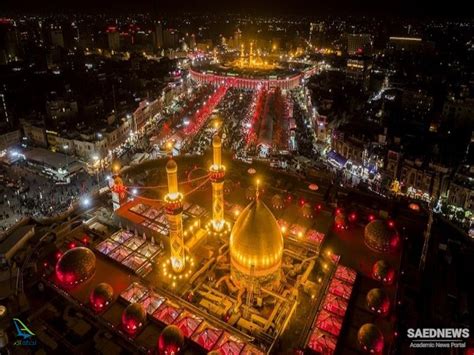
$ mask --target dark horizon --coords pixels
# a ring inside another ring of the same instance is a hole
[[[292,0],[256,1],[244,0],[233,3],[211,0],[187,0],[177,3],[146,0],[137,0],[132,2],[123,0],[100,0],[102,1],[84,0],[73,4],[58,0],[52,0],[45,3],[32,0],[6,0],[0,7],[0,14],[20,13],[39,14],[83,13],[87,14],[100,13],[126,14],[131,13],[150,13],[158,16],[171,14],[176,15],[189,13],[200,14],[217,14],[236,13],[240,14],[273,16],[274,15],[303,15],[308,17],[337,16],[369,16],[392,17],[420,18],[427,17],[437,17],[441,18],[452,17],[463,18],[472,17],[467,3],[459,0],[450,1],[448,8],[445,4],[434,3],[423,0],[412,1],[404,0],[388,4],[381,1],[367,0],[357,2],[348,0],[337,0],[329,2],[301,0]]]

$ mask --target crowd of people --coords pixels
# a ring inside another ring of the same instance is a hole
[[[1,174],[5,183],[2,186],[0,192],[0,229],[5,230],[20,220],[23,216],[44,217],[50,217],[63,212],[67,209],[74,200],[87,193],[97,186],[97,177],[88,175],[86,172],[81,172],[71,178],[70,184],[57,184],[51,179],[41,175],[23,166],[16,165],[6,168],[2,168]]]

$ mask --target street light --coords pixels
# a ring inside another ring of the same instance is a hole
[[[113,166],[113,171],[116,175],[120,170],[120,165],[119,163],[115,163]]]
[[[96,154],[95,153],[92,157],[92,158],[94,161],[94,166],[98,163],[100,159],[98,155]],[[99,185],[99,166],[97,166],[96,168],[95,166],[96,172],[97,185]]]
[[[83,206],[88,207],[90,205],[91,201],[89,197],[84,197],[82,201]]]

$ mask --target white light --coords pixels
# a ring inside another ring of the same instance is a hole
[[[137,195],[138,191],[135,187],[133,190],[132,188],[132,193],[133,195]]]
[[[82,202],[85,207],[86,205],[86,207],[90,205],[91,202],[89,198],[87,197],[85,197]]]

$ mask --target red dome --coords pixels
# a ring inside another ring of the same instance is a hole
[[[386,222],[382,220],[373,220],[366,225],[364,232],[364,240],[366,245],[371,249],[378,252],[389,252],[394,251],[397,247],[399,243],[399,237],[398,233],[393,225],[390,225],[394,222]]]
[[[184,343],[184,336],[182,332],[178,327],[173,325],[170,325],[165,328],[160,335],[158,342],[158,349],[160,355],[167,355],[178,354]]]
[[[379,288],[374,288],[368,292],[366,298],[367,306],[370,311],[379,315],[385,315],[388,313],[390,306],[390,301],[386,293]]]
[[[144,324],[146,320],[146,312],[142,305],[138,303],[129,304],[122,314],[122,325],[125,330],[130,334],[136,334],[139,330]]]
[[[381,354],[383,350],[384,346],[384,339],[383,335],[377,326],[371,323],[366,323],[359,329],[357,338],[360,346],[363,350],[369,353],[376,354]]]
[[[384,260],[378,260],[374,265],[372,269],[372,275],[374,279],[382,282],[385,284],[391,284],[393,281],[395,277],[395,271],[391,265],[387,262]]]
[[[93,289],[91,293],[89,298],[91,307],[96,311],[99,312],[103,311],[112,301],[114,292],[112,286],[106,283],[100,283]]]
[[[67,250],[59,259],[55,268],[57,279],[63,284],[67,286],[75,285],[83,282],[91,277],[95,273],[96,258],[94,253],[89,249],[82,246]]]

